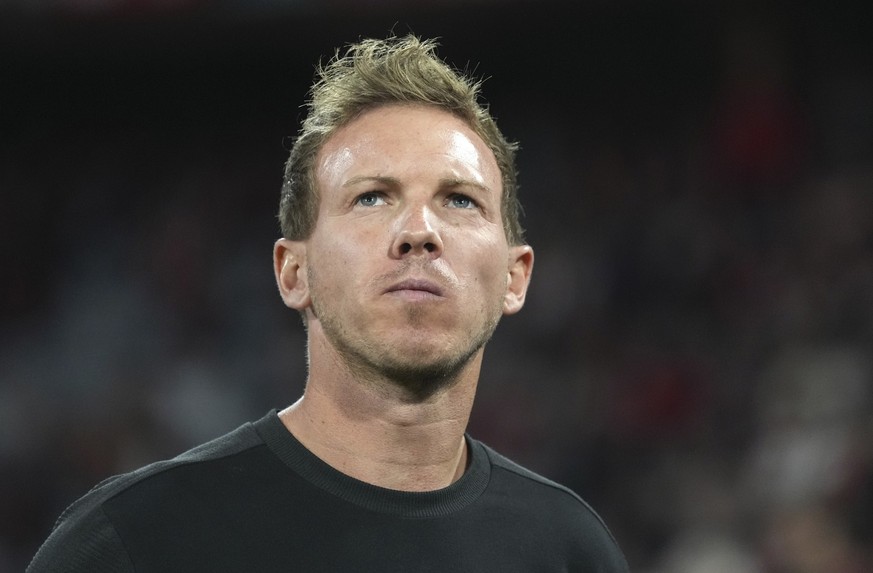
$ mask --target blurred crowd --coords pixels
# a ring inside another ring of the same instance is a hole
[[[753,19],[721,28],[711,74],[691,101],[678,102],[662,124],[635,125],[638,116],[560,115],[545,92],[532,108],[528,91],[498,93],[499,117],[522,144],[521,179],[529,241],[537,251],[532,291],[523,313],[505,320],[489,347],[470,433],[520,462],[575,489],[603,515],[639,573],[863,573],[873,571],[873,201],[873,74],[847,63],[809,67],[798,38]],[[0,322],[0,571],[20,571],[66,506],[103,478],[175,454],[297,399],[305,378],[304,335],[297,316],[282,305],[272,280],[271,251],[284,150],[276,129],[293,132],[295,111],[303,92],[283,110],[261,109],[191,127],[152,119],[124,122],[80,120],[79,129],[56,130],[53,120],[34,117],[0,140],[2,294]]]

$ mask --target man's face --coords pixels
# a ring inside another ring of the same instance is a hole
[[[315,177],[320,196],[316,227],[305,245],[305,261],[301,266],[309,297],[300,305],[307,314],[310,336],[321,336],[354,369],[385,375],[402,383],[419,384],[447,379],[476,356],[492,334],[502,314],[516,313],[523,303],[533,259],[529,246],[509,247],[501,221],[502,178],[491,150],[463,121],[444,111],[422,106],[389,105],[366,112],[330,137],[316,158]]]

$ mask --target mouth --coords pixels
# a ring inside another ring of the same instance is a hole
[[[443,297],[443,289],[437,284],[431,281],[420,279],[407,279],[392,285],[385,290],[385,294],[392,294],[414,299],[422,299],[439,297]]]

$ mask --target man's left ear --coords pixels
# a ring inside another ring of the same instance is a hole
[[[507,277],[507,290],[504,298],[503,311],[504,315],[510,315],[516,313],[523,307],[532,272],[534,260],[533,248],[528,245],[510,247],[509,265]]]

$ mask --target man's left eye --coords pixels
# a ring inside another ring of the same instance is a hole
[[[450,207],[464,209],[471,209],[476,207],[475,202],[471,198],[464,195],[454,195],[449,198],[448,204]]]

